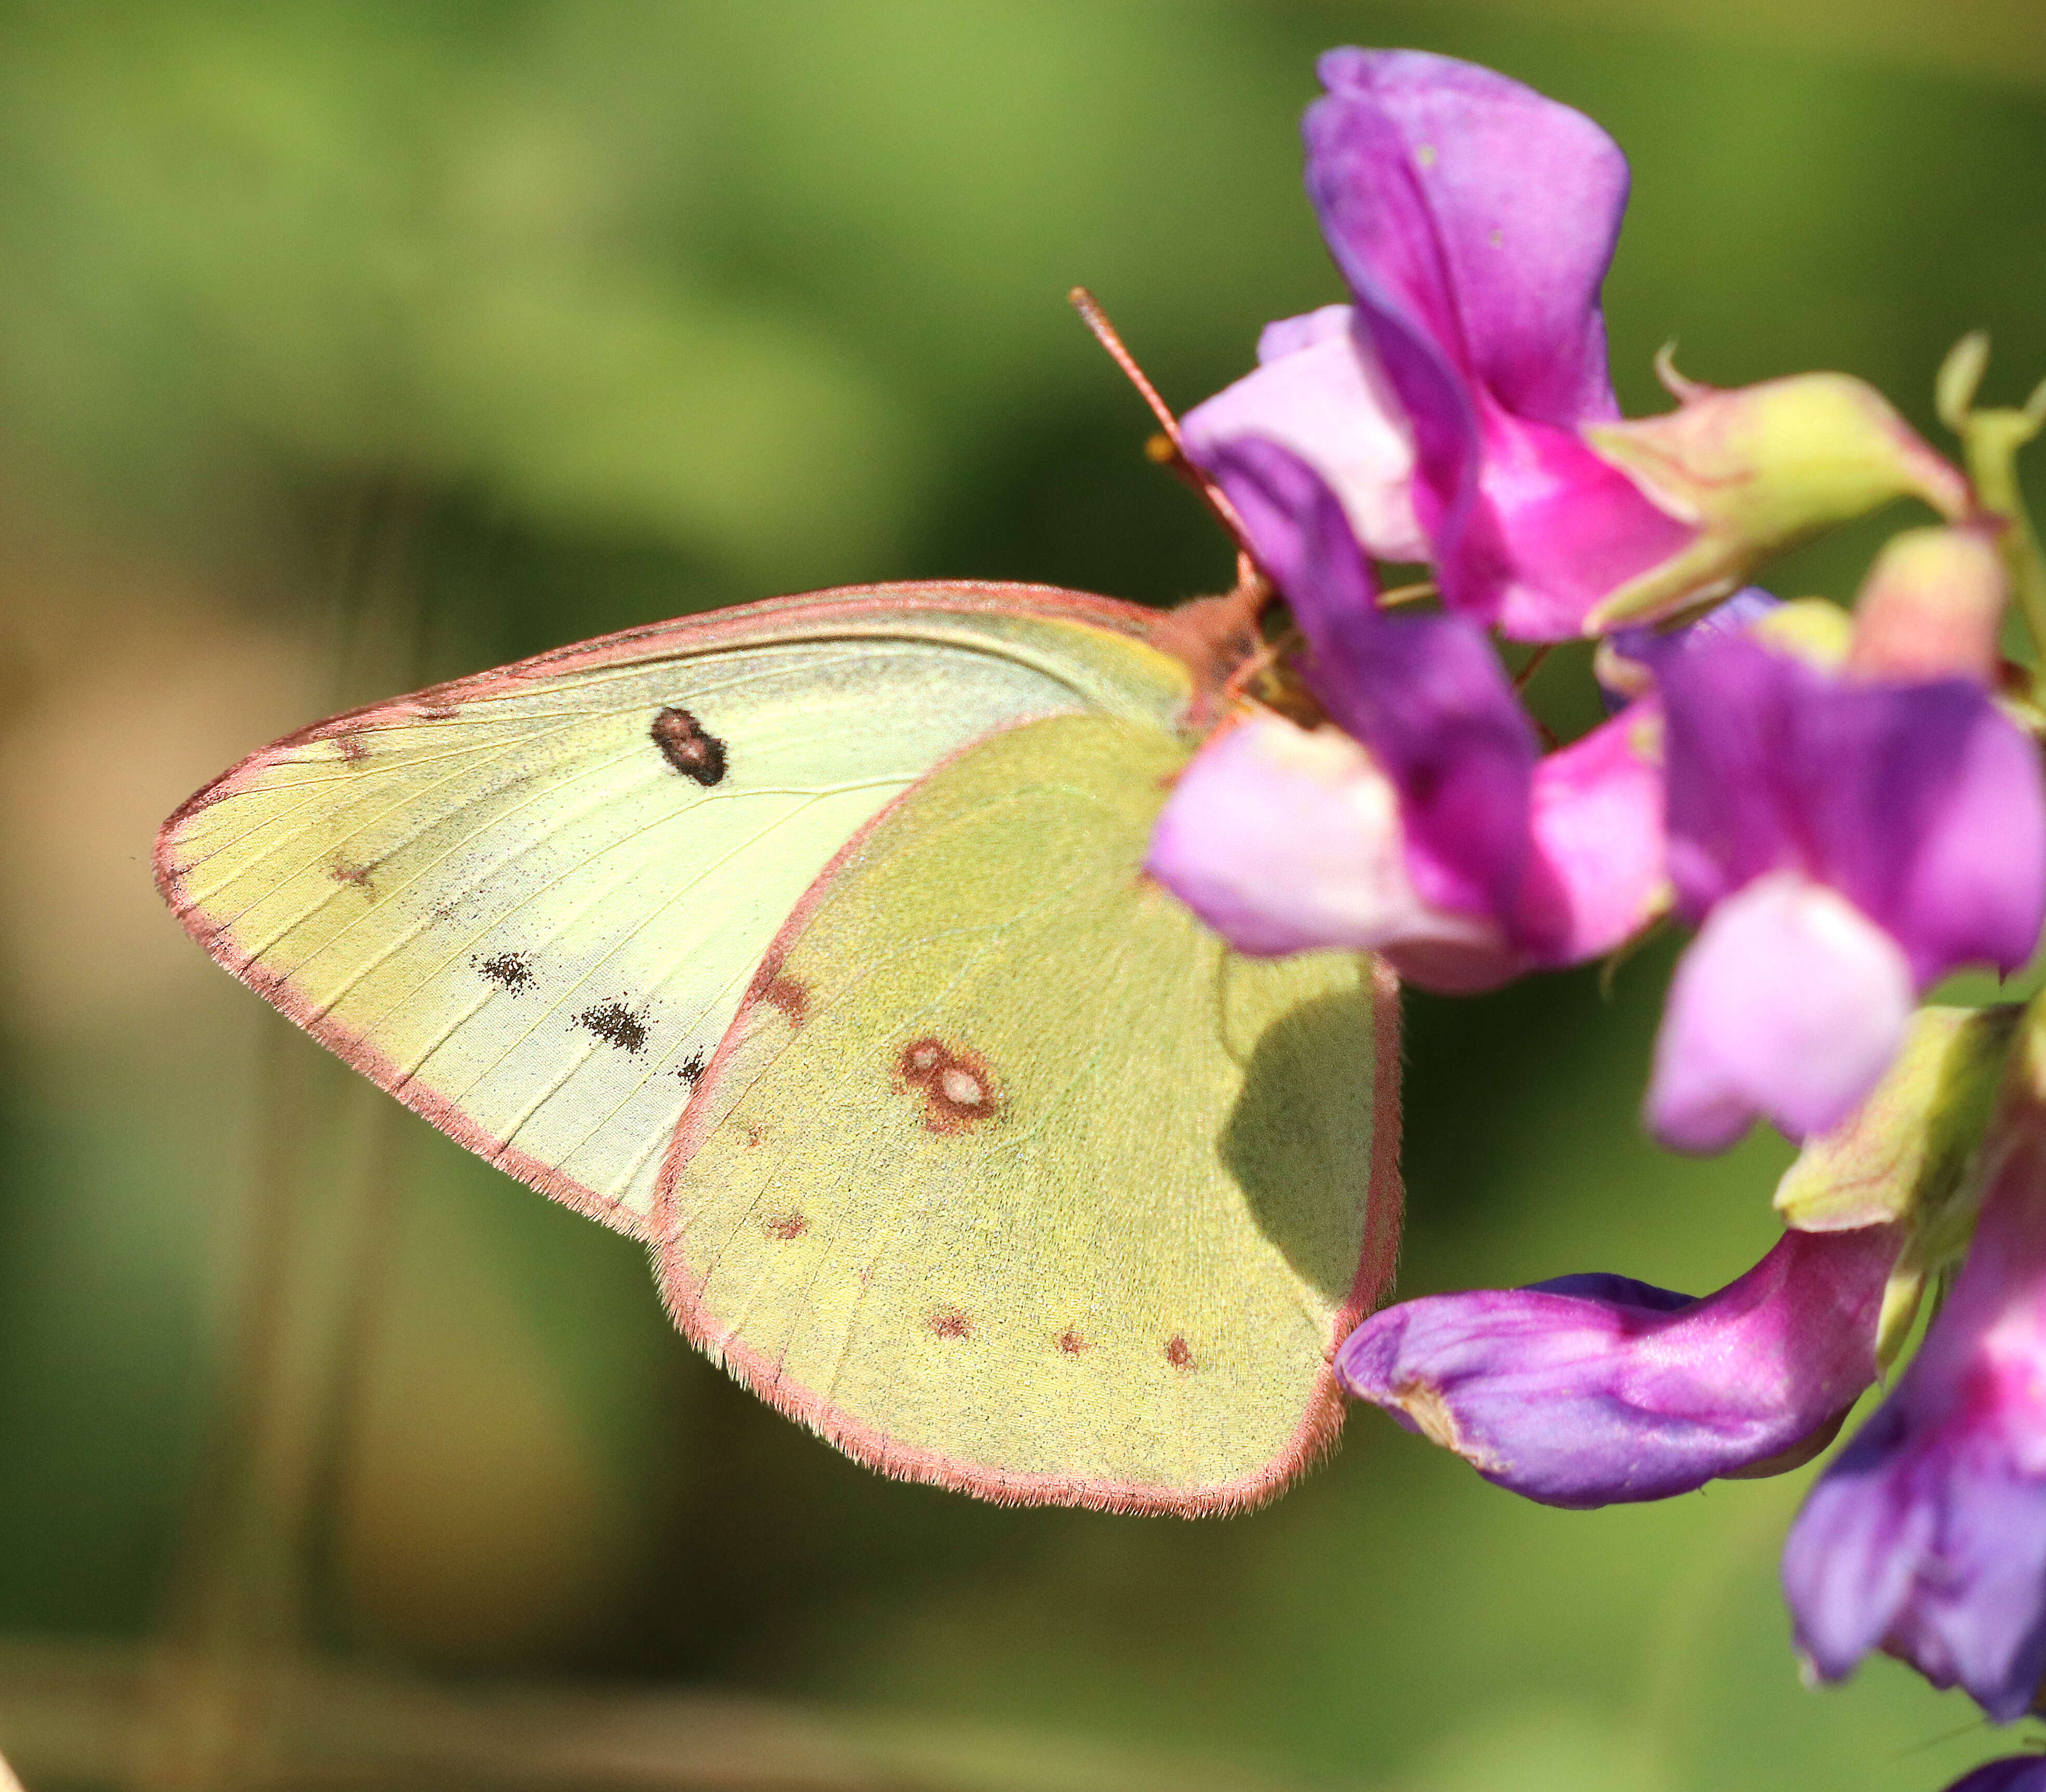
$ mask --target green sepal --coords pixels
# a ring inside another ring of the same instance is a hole
[[[1810,1140],[1778,1184],[1774,1205],[1789,1226],[1805,1231],[1846,1231],[1879,1224],[1900,1225],[1905,1238],[1886,1292],[1878,1339],[1878,1360],[1887,1367],[1910,1329],[1928,1281],[1966,1248],[1980,1197],[1979,1180],[1968,1173],[1990,1118],[2022,1008],[2013,1004],[1976,1008],[1927,1007],[1915,1014],[1905,1046],[1882,1081],[1854,1116],[1836,1130]]]
[[[1886,399],[1863,381],[1833,372],[1799,375],[1743,388],[1721,391],[1684,380],[1665,364],[1662,371],[1682,400],[1675,411],[1646,418],[1583,426],[1582,436],[1596,453],[1625,473],[1660,509],[1697,530],[1689,545],[1611,592],[1585,619],[1586,634],[1664,615],[1698,598],[1730,593],[1764,559],[1904,495],[1917,495],[1948,518],[1960,518],[1973,508],[1967,481],[1917,437]]]

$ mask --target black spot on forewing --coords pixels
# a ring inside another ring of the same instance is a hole
[[[634,1012],[622,999],[612,999],[579,1012],[573,1018],[575,1023],[604,1042],[635,1054],[645,1049],[648,1032],[644,1014]]]
[[[528,955],[516,952],[501,952],[489,958],[476,962],[476,968],[482,975],[509,992],[518,993],[529,988],[535,980]]]
[[[679,1080],[693,1089],[702,1076],[706,1067],[705,1054],[699,1050],[676,1069],[676,1074]]]
[[[726,750],[724,742],[707,732],[691,712],[677,707],[663,707],[651,723],[650,736],[670,766],[705,788],[717,784],[726,773]]]

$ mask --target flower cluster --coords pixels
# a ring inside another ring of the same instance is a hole
[[[2046,802],[2036,697],[1998,649],[2010,585],[2045,592],[2008,461],[2040,416],[1972,408],[1982,356],[1971,338],[1941,375],[1941,412],[1969,442],[1971,477],[1941,457],[1865,383],[1826,372],[1717,391],[1661,368],[1677,405],[1661,416],[1622,418],[1608,381],[1600,292],[1625,204],[1627,168],[1616,146],[1587,118],[1490,71],[1421,52],[1333,52],[1305,121],[1307,187],[1350,301],[1267,328],[1255,370],[1182,419],[1183,450],[1241,521],[1245,547],[1291,616],[1277,701],[1238,701],[1175,785],[1152,841],[1148,870],[1241,951],[1374,950],[1419,986],[1457,993],[1612,954],[1666,917],[1689,928],[1646,1080],[1646,1123],[1676,1150],[1718,1151],[1764,1120],[1805,1146],[1777,1197],[1789,1229],[1747,1275],[1698,1300],[1607,1274],[1417,1301],[1380,1312],[1349,1338],[1336,1364],[1348,1387],[1519,1493],[1564,1507],[1650,1499],[1800,1464],[1822,1451],[1899,1350],[1922,1292],[1951,1278],[1951,1294],[1889,1399],[1822,1475],[1789,1540],[1784,1577],[1805,1659],[1826,1680],[1882,1648],[2008,1721],[2032,1707],[2046,1672],[2046,1017],[1919,1006],[1931,986],[1963,965],[2017,970],[2046,923]],[[1901,497],[1937,518],[1891,540],[1849,611],[1814,599],[1784,603],[1747,582],[1782,549]],[[1579,740],[1544,747],[1500,649],[1592,638],[1610,719]],[[1431,604],[1380,588],[1376,562],[1426,563]],[[1981,1785],[2032,1784],[2032,1762],[1982,1769]]]

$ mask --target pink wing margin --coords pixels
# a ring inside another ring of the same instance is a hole
[[[191,796],[162,826],[154,846],[156,888],[187,933],[228,971],[362,1075],[465,1148],[563,1205],[630,1236],[645,1239],[647,1227],[637,1216],[476,1124],[451,1101],[420,1085],[373,1043],[317,1009],[283,977],[234,948],[222,923],[210,921],[187,896],[177,849],[183,824],[210,806],[245,789],[276,761],[308,742],[351,736],[381,725],[411,723],[539,681],[584,671],[812,635],[921,615],[1029,615],[1083,622],[1134,639],[1149,641],[1167,615],[1120,601],[1047,586],[974,581],[938,581],[843,588],[762,602],[631,629],[332,717],[283,737]]]

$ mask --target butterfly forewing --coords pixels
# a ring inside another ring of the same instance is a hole
[[[1101,709],[1160,725],[1185,699],[1177,664],[1141,645],[1125,607],[1027,588],[913,588],[769,605],[599,642],[328,723],[261,753],[194,799],[166,826],[158,846],[159,879],[180,918],[222,962],[385,1087],[468,1145],[549,1193],[626,1230],[640,1229],[674,1131],[779,926],[848,838],[932,767],[976,738],[1036,716]]]

